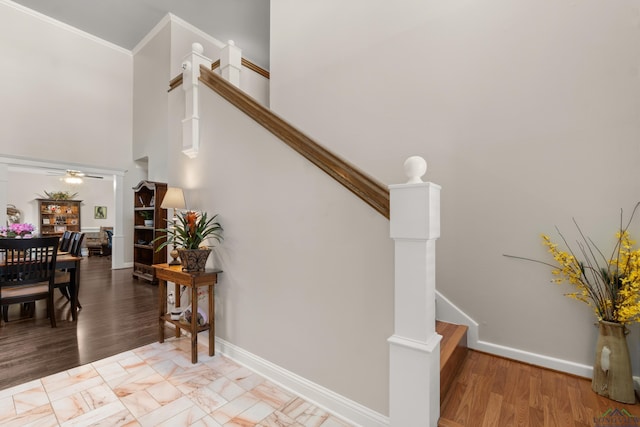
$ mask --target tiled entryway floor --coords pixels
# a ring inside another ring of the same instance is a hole
[[[221,355],[208,357],[206,348],[200,344],[199,361],[196,365],[190,363],[190,340],[185,337],[166,340],[164,344],[156,343],[4,390],[0,390],[0,426],[154,426],[273,427],[350,427],[348,423],[281,388],[248,369]]]

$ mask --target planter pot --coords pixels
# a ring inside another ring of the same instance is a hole
[[[154,225],[154,220],[152,219],[150,220],[144,220],[144,226],[149,227],[153,227]]]
[[[183,271],[190,272],[204,271],[205,269],[206,262],[211,252],[211,249],[177,249]]]
[[[634,404],[636,400],[634,391],[630,357],[626,337],[626,328],[622,324],[604,321],[599,321],[599,334],[596,346],[596,353],[592,383],[592,389],[598,394],[619,402]]]

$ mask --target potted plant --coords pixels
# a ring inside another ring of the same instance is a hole
[[[206,239],[210,238],[220,242],[223,240],[222,233],[223,229],[217,220],[217,214],[211,217],[205,212],[200,213],[190,210],[177,215],[177,221],[171,226],[157,231],[167,233],[156,238],[154,242],[165,239],[167,239],[158,246],[157,251],[161,250],[167,246],[172,245],[177,249],[182,265],[184,271],[203,271],[211,249],[202,244]]]
[[[30,238],[35,228],[32,224],[26,223],[13,223],[6,227],[0,227],[0,238]]]
[[[553,263],[521,257],[507,256],[536,262],[552,267],[553,282],[559,284],[566,283],[574,287],[574,292],[567,293],[566,296],[584,303],[592,309],[598,321],[599,332],[596,348],[595,364],[593,369],[592,388],[598,394],[620,402],[633,404],[636,400],[634,390],[630,358],[626,336],[628,332],[626,325],[640,321],[640,249],[634,247],[635,243],[631,238],[628,229],[640,202],[635,207],[627,224],[622,224],[622,213],[612,254],[607,257],[582,230],[574,219],[580,239],[576,244],[577,250],[573,249],[558,229],[558,233],[567,250],[563,250],[546,235],[541,236],[544,244],[553,258]]]
[[[152,210],[141,210],[140,212],[139,210],[139,215],[143,217],[145,227],[153,227],[154,223],[153,219],[154,215]]]
[[[72,200],[79,193],[71,193],[67,191],[54,191],[50,192],[44,191],[46,197],[42,196],[38,194],[39,197],[44,199],[59,200]]]

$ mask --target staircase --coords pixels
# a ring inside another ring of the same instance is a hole
[[[443,337],[440,344],[440,405],[444,402],[453,383],[463,364],[468,352],[467,343],[467,331],[468,327],[463,325],[457,325],[440,321],[436,321],[436,332]],[[446,426],[450,424],[442,424],[442,419],[439,426]]]

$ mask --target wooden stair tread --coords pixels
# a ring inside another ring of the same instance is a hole
[[[468,353],[467,342],[467,333],[468,327],[464,325],[459,325],[438,321],[436,321],[436,332],[443,337],[440,343],[440,403],[443,403]],[[457,424],[441,424],[439,425],[455,427]]]
[[[462,341],[464,341],[463,346],[466,347],[466,335],[468,327],[464,325],[459,325],[438,321],[436,321],[436,332],[443,337],[440,343],[441,354],[440,357],[440,368],[442,369],[451,357]]]

